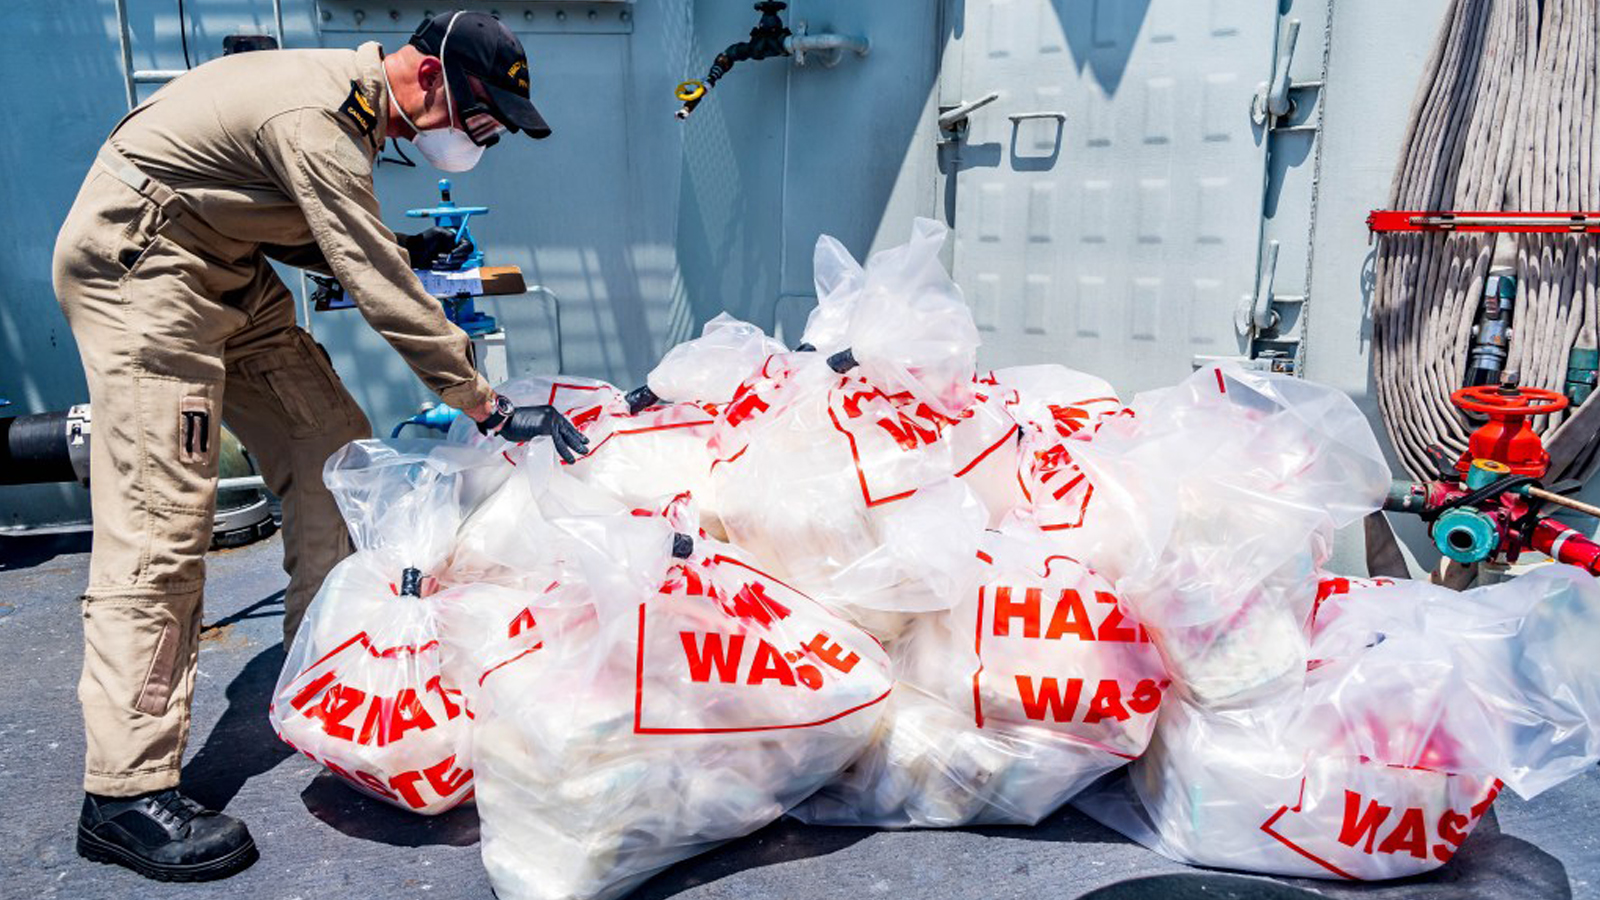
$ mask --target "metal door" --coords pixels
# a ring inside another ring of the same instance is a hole
[[[968,0],[940,92],[942,109],[998,91],[999,99],[969,113],[965,131],[946,132],[942,163],[954,201],[954,273],[973,306],[985,341],[981,359],[987,367],[1051,361],[1102,375],[1126,393],[1172,382],[1188,374],[1195,355],[1237,356],[1248,346],[1235,327],[1236,310],[1256,289],[1266,157],[1265,134],[1250,113],[1258,83],[1271,76],[1278,28],[1277,0]]]

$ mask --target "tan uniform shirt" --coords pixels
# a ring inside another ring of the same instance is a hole
[[[319,49],[254,52],[224,57],[172,82],[125,118],[107,141],[149,176],[175,189],[192,212],[223,239],[214,246],[199,249],[225,265],[252,257],[258,250],[289,264],[328,271],[338,278],[368,322],[398,351],[426,385],[444,401],[463,410],[481,406],[493,393],[472,365],[470,338],[446,319],[438,301],[427,293],[412,271],[407,254],[381,220],[372,178],[373,161],[384,143],[388,100],[380,45],[368,42],[355,50]]]

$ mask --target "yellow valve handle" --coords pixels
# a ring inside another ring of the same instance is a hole
[[[686,81],[677,86],[675,95],[678,100],[688,102],[701,98],[706,92],[706,86],[701,81]]]

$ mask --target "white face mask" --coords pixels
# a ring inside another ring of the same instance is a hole
[[[466,132],[454,127],[455,115],[452,98],[447,80],[444,85],[450,124],[445,127],[425,130],[418,129],[397,103],[396,108],[402,118],[415,132],[412,142],[430,165],[442,171],[455,173],[469,171],[479,162],[485,148],[473,142]],[[459,11],[452,18],[440,48],[440,59],[442,64],[449,36]],[[391,102],[393,97],[393,91],[390,87]]]

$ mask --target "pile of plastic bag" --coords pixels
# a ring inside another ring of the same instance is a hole
[[[1600,589],[1589,575],[1562,566],[1465,595],[1424,584],[1397,585],[1329,577],[1323,573],[1334,529],[1353,523],[1378,505],[1388,475],[1370,429],[1347,397],[1316,384],[1251,372],[1206,370],[1175,387],[1135,398],[1129,416],[1107,420],[1073,458],[1096,490],[1085,525],[1069,538],[1119,571],[1115,582],[1129,612],[1148,630],[1173,682],[1149,748],[1118,781],[1076,799],[1080,808],[1171,858],[1202,865],[1304,876],[1385,879],[1429,871],[1450,858],[1505,782],[1527,797],[1600,759],[1600,669],[1584,665],[1580,649],[1600,637]],[[1118,539],[1103,529],[1137,533],[1138,540]]]
[[[729,545],[677,531],[662,516],[569,524],[587,567],[605,581],[536,599],[531,611],[537,643],[484,675],[475,705],[482,854],[498,896],[505,898],[614,897],[672,863],[772,822],[839,772],[864,749],[892,686],[885,653],[870,637],[762,570]]]
[[[1165,711],[1150,750],[1129,768],[1126,778],[1078,801],[1086,811],[1168,857],[1201,865],[1309,877],[1386,879],[1426,872],[1450,860],[1504,785],[1526,799],[1587,769],[1600,754],[1600,680],[1594,675],[1593,648],[1600,633],[1600,590],[1592,577],[1566,566],[1552,566],[1505,583],[1460,593],[1420,582],[1360,588],[1335,598],[1338,615],[1311,638],[1306,682],[1223,716],[1182,702]]]
[[[571,376],[514,380],[498,389],[517,404],[552,404],[589,438],[590,454],[564,463],[545,439],[513,446],[459,419],[444,442],[356,442],[331,459],[324,474],[355,537],[356,552],[328,577],[290,651],[271,709],[279,735],[361,791],[416,812],[437,813],[477,797],[486,867],[501,898],[613,898],[669,865],[791,813],[807,822],[905,827],[1035,823],[1070,801],[1170,858],[1211,866],[1320,877],[1387,878],[1428,870],[1450,858],[1503,784],[1528,797],[1600,760],[1600,669],[1584,659],[1600,620],[1600,587],[1564,566],[1470,594],[1327,574],[1334,533],[1377,508],[1390,477],[1367,421],[1344,394],[1288,377],[1217,367],[1124,402],[1104,380],[1054,364],[979,371],[972,315],[938,260],[944,227],[919,219],[910,242],[858,263],[829,237],[816,247],[817,308],[796,351],[725,315],[669,351],[638,390]]]

